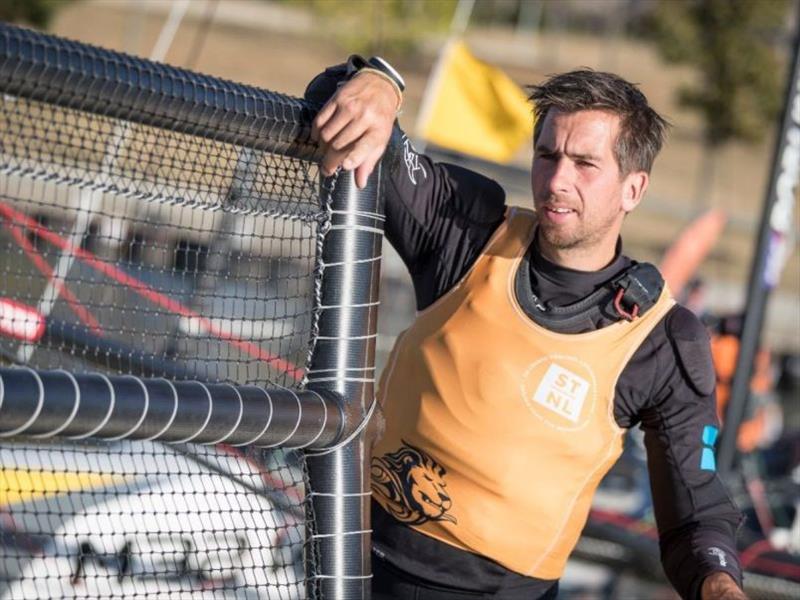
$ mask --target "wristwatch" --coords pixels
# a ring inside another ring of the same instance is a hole
[[[365,59],[359,55],[353,55],[348,59],[347,66],[348,79],[352,77],[359,72],[363,70],[371,71],[383,76],[396,86],[401,96],[405,89],[405,83],[402,77],[396,69],[387,61],[379,56],[375,56]]]

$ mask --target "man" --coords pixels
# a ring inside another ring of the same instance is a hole
[[[683,598],[744,599],[734,537],[740,517],[714,470],[713,447],[718,429],[714,405],[714,375],[705,329],[690,312],[674,303],[655,269],[622,256],[620,232],[625,215],[636,208],[648,187],[650,169],[662,142],[665,125],[636,87],[615,75],[585,70],[558,75],[533,88],[536,118],[531,182],[535,212],[506,207],[504,193],[494,181],[456,166],[436,163],[416,153],[393,122],[402,99],[402,81],[384,61],[351,59],[348,65],[329,69],[309,86],[307,97],[323,102],[312,132],[326,149],[320,168],[329,175],[339,167],[353,171],[360,187],[385,151],[386,235],[410,269],[420,311],[414,324],[398,339],[378,391],[386,417],[386,434],[373,450],[374,598],[456,599],[486,597],[509,599],[556,598],[559,577],[584,525],[595,488],[621,452],[623,431],[639,423],[644,431],[664,569]]]

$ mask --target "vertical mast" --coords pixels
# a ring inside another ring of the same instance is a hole
[[[768,295],[777,284],[790,248],[793,211],[800,177],[800,2],[796,8],[797,21],[793,49],[790,59],[787,89],[780,130],[773,158],[769,185],[763,210],[757,244],[752,264],[741,334],[740,349],[719,447],[717,462],[720,473],[731,473],[735,463],[737,434],[749,400],[749,385],[752,375],[754,359],[759,345]]]

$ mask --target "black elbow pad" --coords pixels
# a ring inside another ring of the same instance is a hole
[[[668,314],[666,325],[667,334],[673,344],[681,369],[692,388],[699,394],[703,396],[709,396],[715,391],[716,379],[708,334],[699,319],[690,311],[679,305]]]

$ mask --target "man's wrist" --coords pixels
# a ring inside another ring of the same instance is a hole
[[[704,580],[701,589],[701,600],[747,600],[746,596],[732,576],[726,572],[721,571],[717,571],[708,575]]]
[[[354,76],[354,77],[366,74],[370,74],[378,77],[385,81],[392,86],[393,89],[397,98],[397,105],[395,111],[399,112],[402,106],[403,100],[403,95],[402,91],[398,86],[396,82],[381,71],[367,67],[358,71]]]
[[[394,82],[402,94],[405,89],[405,83],[403,78],[399,72],[386,60],[378,56],[373,56],[367,60],[367,67],[381,72]]]
[[[399,111],[402,105],[405,86],[404,80],[398,71],[383,58],[376,56],[366,59],[358,55],[353,55],[348,59],[347,66],[348,76],[352,78],[364,73],[371,73],[385,80],[391,85],[395,92],[398,101],[396,111]]]

